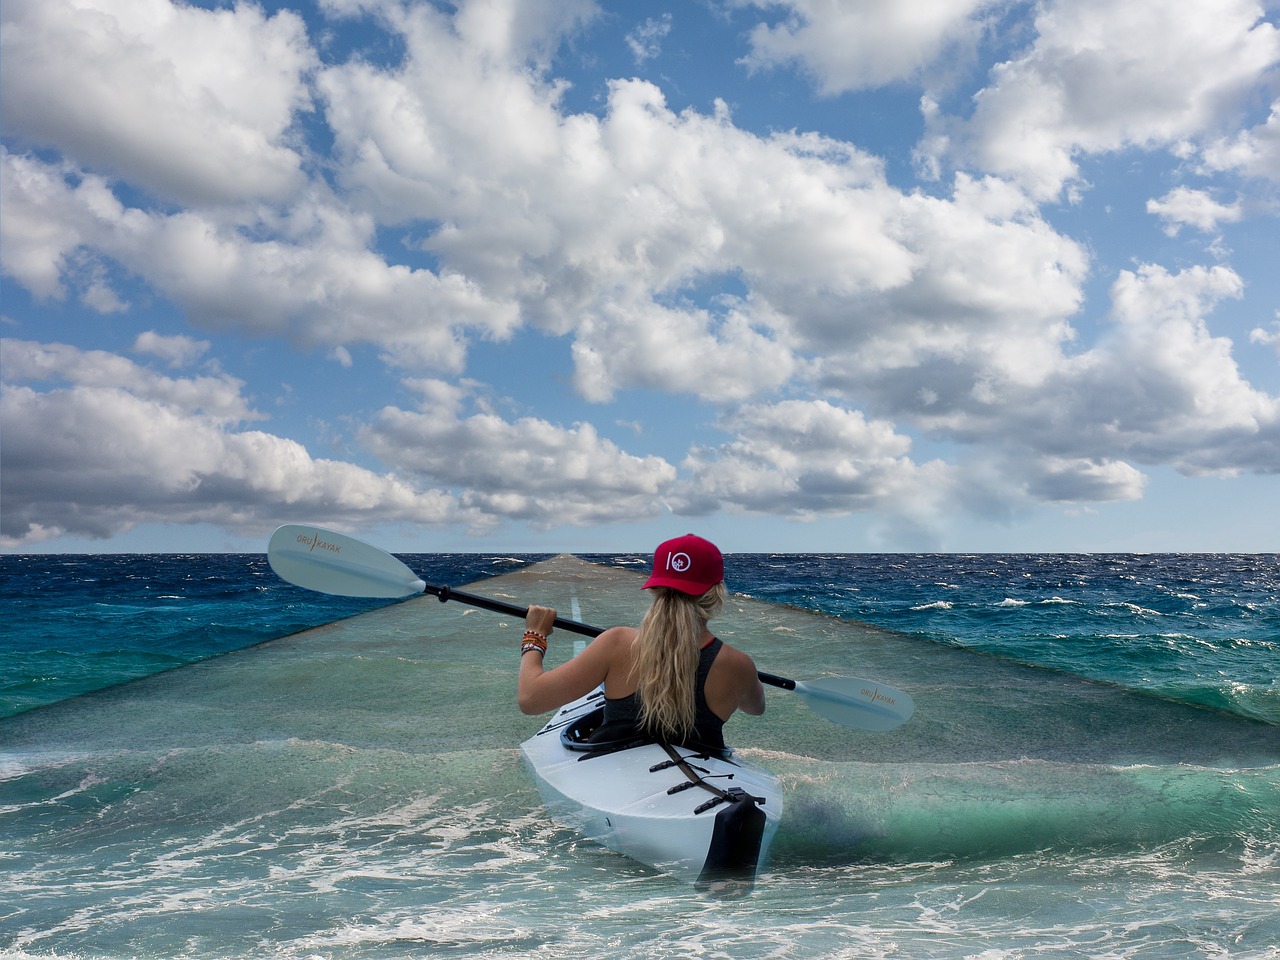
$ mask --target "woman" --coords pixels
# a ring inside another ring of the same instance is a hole
[[[552,608],[533,606],[528,609],[517,693],[518,705],[525,714],[544,714],[605,685],[605,725],[594,739],[617,736],[624,730],[639,730],[666,742],[724,748],[722,726],[737,709],[756,716],[765,712],[765,697],[754,663],[748,655],[717,639],[706,625],[719,611],[725,599],[722,554],[711,542],[691,534],[664,542],[655,550],[653,572],[643,587],[654,591],[651,607],[638,629],[619,625],[603,632],[573,659],[547,672],[541,664],[556,613]]]

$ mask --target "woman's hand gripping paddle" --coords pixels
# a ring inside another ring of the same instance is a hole
[[[443,586],[428,585],[399,560],[383,550],[343,534],[321,528],[289,524],[279,527],[270,538],[267,555],[271,567],[281,578],[295,585],[327,594],[354,597],[399,598],[426,592],[444,602],[450,600],[523,619],[527,608]],[[825,677],[810,681],[796,681],[763,672],[757,674],[763,683],[795,692],[813,711],[828,720],[853,729],[878,732],[892,730],[909,720],[915,708],[909,695],[879,682],[849,677]],[[603,629],[558,617],[554,627],[593,638]]]

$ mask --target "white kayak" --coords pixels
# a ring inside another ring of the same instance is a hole
[[[732,752],[669,746],[636,738],[596,745],[584,742],[602,723],[604,692],[597,691],[560,709],[537,734],[521,745],[550,815],[587,838],[661,871],[719,891],[749,886],[764,861],[782,813],[782,789],[778,778],[768,770],[735,757]]]

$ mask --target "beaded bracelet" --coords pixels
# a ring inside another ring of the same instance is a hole
[[[544,655],[547,649],[547,638],[539,633],[530,630],[525,632],[522,643],[521,652],[522,657],[527,653],[535,650]]]

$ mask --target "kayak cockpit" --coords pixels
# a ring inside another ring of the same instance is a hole
[[[662,743],[658,739],[633,724],[605,724],[603,703],[596,708],[578,715],[560,729],[560,740],[565,749],[583,754],[579,759],[587,759],[594,754],[606,754],[637,747]],[[729,747],[718,748],[690,740],[677,745],[702,757],[729,760],[733,754]]]

